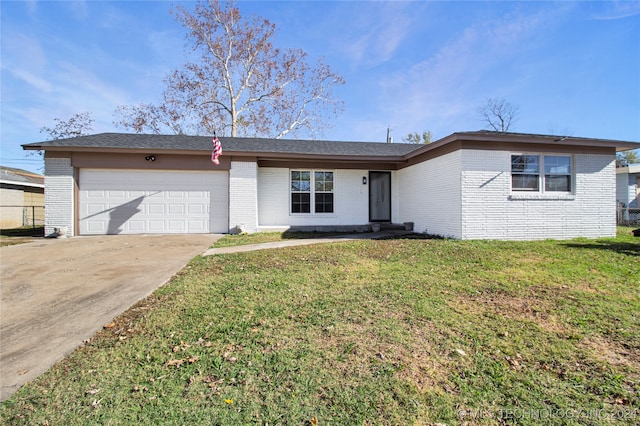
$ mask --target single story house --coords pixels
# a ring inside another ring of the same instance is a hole
[[[26,226],[41,225],[44,221],[44,176],[25,170],[14,168],[0,166],[0,229],[8,229]]]
[[[627,207],[640,208],[640,201],[638,200],[640,193],[640,164],[636,164],[623,167],[616,168],[616,195],[617,201]]]
[[[223,150],[219,165],[211,161],[212,137],[107,133],[23,145],[24,149],[45,151],[46,234],[63,227],[71,235],[157,233],[215,233],[268,231],[302,227],[309,229],[359,229],[375,223],[413,223],[415,231],[462,239],[491,239],[520,240],[615,236],[616,227],[615,151],[639,148],[639,143],[597,139],[483,131],[454,133],[429,145],[220,137]]]
[[[619,215],[618,222],[622,224],[637,223],[640,217],[640,164],[635,164],[624,167],[620,167],[616,169],[616,198],[619,205]]]

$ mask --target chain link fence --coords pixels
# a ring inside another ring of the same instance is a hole
[[[45,219],[45,206],[29,206],[9,205],[7,206],[0,206],[0,229],[9,229],[23,227],[39,227],[44,225]]]
[[[618,204],[617,213],[617,224],[620,226],[635,226],[640,225],[640,208],[636,207],[627,207],[623,204]]]

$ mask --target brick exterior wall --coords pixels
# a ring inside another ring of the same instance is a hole
[[[50,235],[54,233],[54,228],[59,227],[67,227],[68,231],[67,235],[71,236],[75,235],[74,222],[74,169],[71,164],[71,159],[67,158],[45,158],[45,235]]]
[[[615,236],[615,158],[609,155],[575,154],[573,166],[574,189],[572,194],[511,192],[510,152],[502,151],[464,150],[462,156],[462,239],[498,239],[511,240],[566,239],[578,237],[595,237]]]
[[[456,238],[462,238],[461,227],[461,183],[460,179],[461,151],[456,151],[401,170],[397,172],[399,193],[399,222],[414,222],[414,231]]]
[[[230,232],[238,232],[241,226],[247,232],[257,232],[258,228],[257,217],[258,219],[258,202],[257,187],[258,169],[256,161],[232,161],[229,173],[229,228]]]
[[[258,199],[259,213],[258,222],[260,227],[318,226],[364,225],[368,223],[368,186],[362,183],[363,176],[368,178],[368,170],[329,170],[334,172],[334,213],[308,214],[290,214],[290,169],[284,168],[258,168]]]

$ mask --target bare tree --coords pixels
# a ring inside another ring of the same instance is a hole
[[[334,98],[332,88],[344,84],[344,79],[320,59],[314,66],[308,65],[306,52],[299,49],[280,50],[271,44],[277,27],[268,20],[255,16],[244,19],[232,1],[223,4],[218,0],[200,1],[192,13],[180,5],[172,12],[188,32],[187,39],[193,53],[199,56],[165,78],[166,88],[158,105],[121,106],[115,113],[119,117],[115,124],[137,132],[150,131],[154,133],[168,132],[194,134],[215,133],[237,136],[268,136],[278,138],[303,131],[313,135],[320,132],[342,108],[342,103]]]
[[[423,144],[428,144],[432,142],[432,135],[431,131],[423,131],[421,135],[417,132],[411,133],[401,139],[406,143]]]
[[[61,139],[75,137],[89,134],[92,130],[92,125],[94,121],[89,112],[82,112],[74,115],[66,121],[54,117],[55,127],[43,127],[40,129],[40,133],[45,133],[52,139]]]
[[[519,106],[511,103],[502,98],[487,98],[484,104],[478,107],[477,111],[482,121],[492,129],[499,132],[508,132],[519,117]]]

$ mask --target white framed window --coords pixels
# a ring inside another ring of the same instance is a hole
[[[572,192],[572,181],[571,156],[548,155],[543,156],[545,192]]]
[[[540,160],[538,155],[517,154],[511,156],[512,189],[514,191],[539,191],[540,185]]]
[[[568,193],[573,191],[572,158],[570,155],[519,154],[512,154],[511,159],[512,191],[535,192],[561,192]]]
[[[291,207],[290,211],[294,214],[313,214],[334,213],[334,172],[322,170],[291,170],[290,175]]]

